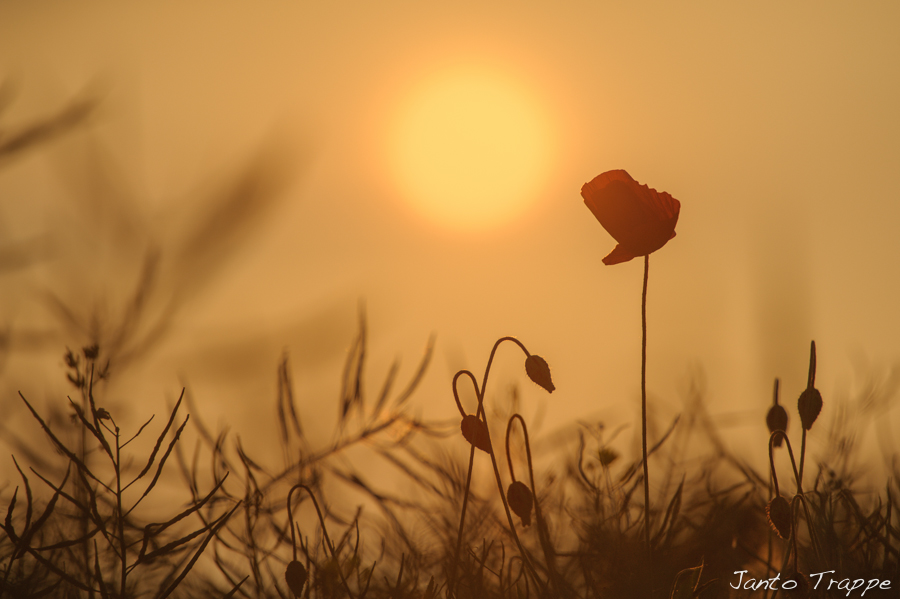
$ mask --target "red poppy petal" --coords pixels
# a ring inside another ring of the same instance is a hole
[[[651,188],[650,190],[654,195],[654,203],[657,208],[658,213],[662,215],[666,218],[675,218],[676,222],[680,212],[680,202],[676,199],[666,192],[658,192]]]
[[[620,181],[628,183],[637,183],[625,170],[619,169],[607,171],[594,178],[591,182],[584,184],[582,190],[582,194],[584,194],[584,188],[589,187],[597,189],[601,189],[613,181]]]
[[[644,203],[636,193],[640,188],[634,181],[626,182],[619,180],[614,180],[602,187],[593,184],[604,175],[600,176],[582,188],[582,195],[587,206],[601,224],[614,239],[621,243],[639,227],[651,217]]]
[[[623,248],[621,244],[618,244],[603,260],[604,265],[612,265],[628,261],[636,257],[636,255]]]
[[[636,256],[642,256],[653,252],[664,246],[673,236],[676,218],[665,220],[655,220],[643,222],[638,227],[623,233],[618,241],[631,253]]]
[[[680,202],[665,192],[659,192],[635,181],[624,169],[604,172],[582,187],[582,195],[587,206],[601,224],[622,247],[612,252],[605,261],[608,265],[618,263],[654,252],[663,246],[673,237],[680,210]]]

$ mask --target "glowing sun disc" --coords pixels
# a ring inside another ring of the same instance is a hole
[[[392,162],[404,196],[417,211],[441,225],[459,229],[484,229],[506,222],[529,207],[537,197],[547,169],[548,158],[547,132],[544,118],[529,94],[505,78],[496,74],[473,70],[442,73],[423,85],[411,95],[396,124],[392,152]]]

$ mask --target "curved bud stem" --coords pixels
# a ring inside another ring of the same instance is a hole
[[[517,338],[506,336],[498,339],[494,344],[490,353],[480,389],[475,383],[478,406],[476,414],[484,423],[490,449],[489,453],[499,491],[513,539],[518,547],[527,570],[539,586],[543,586],[533,565],[528,558],[515,529],[499,471],[484,408],[484,401],[488,379],[495,355],[500,344],[505,341],[514,342],[525,354],[527,359],[531,354]],[[451,581],[455,575],[455,571],[461,549],[465,517],[465,512],[467,504],[474,458],[474,444],[470,450],[469,471],[458,533],[457,545],[452,568]],[[455,383],[462,374],[468,373],[474,384],[474,376],[468,371],[459,371],[454,378],[454,397],[461,412],[465,415],[458,397]]]
[[[802,494],[800,479],[790,441],[785,432],[777,429],[770,434],[769,445],[770,468],[773,478],[776,496],[780,495],[778,482],[774,464],[774,443],[777,438],[782,438],[788,449],[793,470],[797,484],[797,494]]]
[[[509,442],[512,428],[513,420],[518,419],[521,423],[526,444],[526,448],[529,465],[529,470],[531,470],[531,460],[530,445],[528,441],[527,428],[524,420],[520,414],[516,413],[509,418],[506,433],[505,448],[511,480],[514,482],[516,481],[511,455]],[[533,475],[532,478],[532,492],[535,491],[533,483]]]
[[[464,375],[468,376],[470,380],[471,380],[475,390],[476,396],[480,396],[478,385],[475,376],[468,370],[461,370],[453,377],[452,388],[454,398],[460,414],[464,417],[467,415],[461,403],[457,388],[457,382],[460,377]]]
[[[534,476],[533,463],[529,437],[526,424],[521,414],[515,413],[510,417],[507,428],[506,441],[506,450],[511,478],[515,481],[509,444],[510,433],[514,419],[518,419],[522,428],[525,444],[529,476],[532,495],[534,499],[534,507],[540,542],[544,553],[551,581],[556,589],[557,596],[563,597],[563,586],[556,568],[555,559],[555,553],[550,542],[549,532],[542,514],[540,504],[538,500]]]
[[[479,405],[483,402],[486,390],[486,386],[488,378],[495,354],[500,344],[504,341],[510,341],[518,345],[525,354],[526,358],[531,355],[522,343],[514,337],[509,336],[505,336],[496,341],[491,351],[485,371],[479,395]],[[480,405],[478,409],[482,409]]]

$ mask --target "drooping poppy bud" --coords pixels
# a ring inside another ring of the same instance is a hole
[[[491,453],[491,444],[486,424],[474,415],[467,415],[462,419],[461,426],[461,430],[464,437],[469,443],[487,453]]]
[[[300,561],[294,560],[288,563],[285,574],[285,579],[289,588],[295,597],[300,597],[308,577],[306,569]]]
[[[808,385],[801,395],[798,401],[798,409],[801,419],[801,424],[805,430],[810,430],[822,409],[823,401],[820,392],[815,388],[816,360],[816,350],[815,341],[811,341],[808,380]]]
[[[551,379],[550,368],[546,361],[541,357],[532,354],[528,356],[525,362],[526,373],[532,381],[551,393],[556,389]]]
[[[776,404],[771,407],[766,417],[766,422],[770,433],[777,431],[782,431],[786,432],[788,420],[788,416],[786,410],[781,406]],[[777,436],[774,441],[774,446],[779,447],[782,445],[783,437],[781,436]]]
[[[773,400],[773,405],[768,412],[766,417],[766,421],[770,434],[778,430],[786,432],[787,429],[788,417],[786,410],[778,404],[779,396],[779,379],[775,378]],[[781,447],[783,440],[783,436],[779,435],[774,438],[773,445],[776,447]]]
[[[788,540],[791,535],[791,531],[792,515],[790,505],[784,497],[778,495],[771,500],[766,506],[767,519],[769,523],[779,536],[783,539]]]
[[[815,387],[809,387],[802,392],[798,402],[798,409],[801,419],[801,424],[805,430],[810,430],[813,424],[817,418],[823,406],[823,401],[820,393]]]
[[[582,187],[581,194],[585,203],[603,227],[619,244],[603,260],[604,264],[609,265],[625,262],[637,256],[647,255],[659,249],[675,236],[675,228],[680,212],[680,202],[665,192],[659,192],[637,182],[625,170],[612,170],[603,173]]]
[[[523,483],[519,481],[514,481],[509,485],[507,493],[507,499],[510,509],[521,519],[523,526],[530,526],[531,522],[531,513],[534,501],[533,496],[529,488]]]

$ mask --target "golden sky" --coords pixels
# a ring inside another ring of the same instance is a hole
[[[550,363],[558,390],[549,398],[522,377],[520,358],[511,348],[499,358],[495,391],[520,383],[526,412],[546,409],[545,431],[581,417],[632,423],[639,412],[641,260],[605,267],[600,260],[616,245],[582,203],[580,186],[605,170],[620,169],[683,203],[676,238],[650,258],[648,384],[652,405],[665,421],[680,410],[692,381],[700,380],[712,413],[721,425],[765,438],[761,425],[776,375],[789,404],[804,386],[810,338],[819,348],[819,385],[827,405],[900,363],[900,245],[900,110],[900,5],[892,3],[689,1],[685,2],[207,2],[155,2],[138,7],[107,3],[0,3],[0,77],[13,91],[0,128],[34,121],[83,92],[103,98],[90,126],[0,165],[0,233],[4,242],[51,238],[53,250],[31,267],[1,274],[0,314],[14,341],[4,368],[5,395],[20,388],[42,398],[62,390],[61,347],[81,343],[73,333],[53,333],[38,352],[16,332],[60,330],[44,300],[49,289],[83,318],[115,314],[134,285],[147,247],[158,247],[172,289],[192,289],[166,338],[130,374],[143,385],[114,387],[117,396],[154,401],[189,383],[202,403],[264,427],[275,386],[275,366],[283,348],[291,353],[299,394],[332,415],[342,360],[353,337],[359,300],[364,300],[369,320],[372,393],[396,355],[403,356],[401,379],[409,377],[431,332],[438,334],[435,358],[415,404],[428,419],[454,415],[450,379],[459,367],[481,372],[494,339],[513,334]],[[244,235],[208,243],[236,249],[219,272],[178,270],[179,246],[201,255],[208,247],[180,244],[219,185],[227,185],[256,155],[272,170],[278,199]],[[104,201],[73,197],[86,155],[113,175]],[[39,364],[45,379],[22,374]]]

